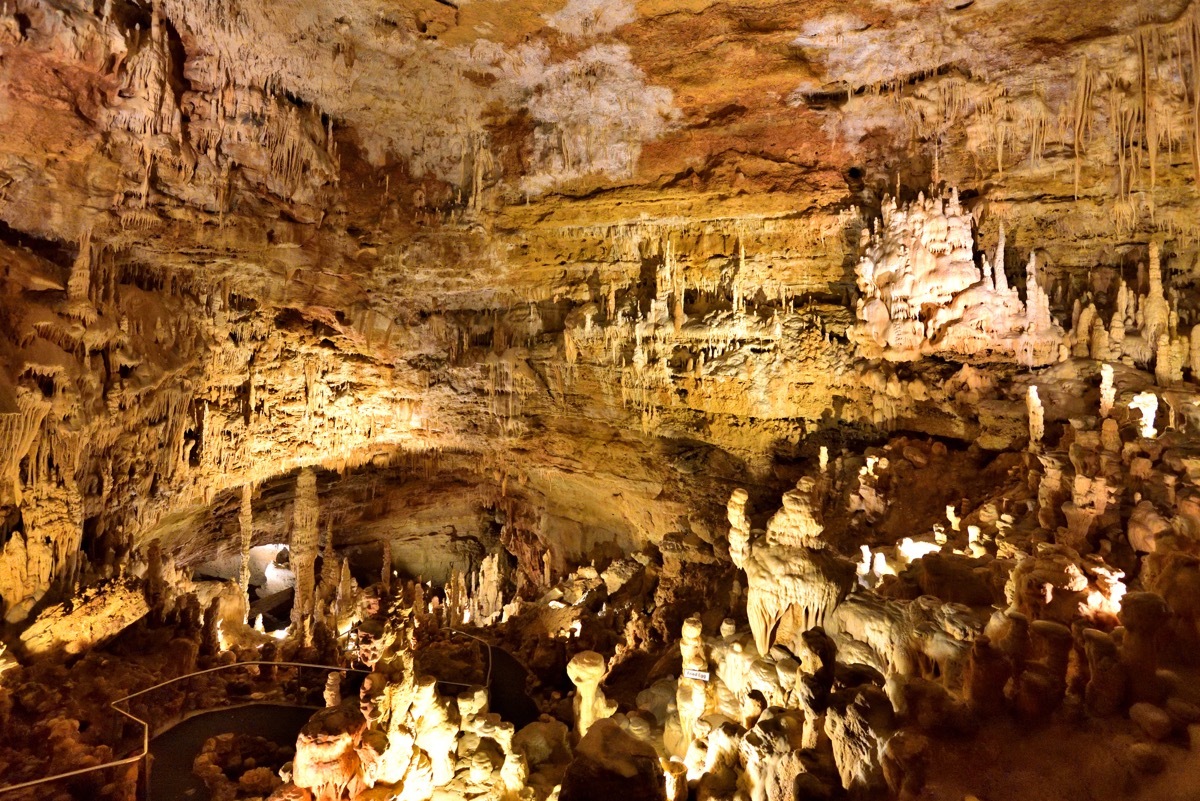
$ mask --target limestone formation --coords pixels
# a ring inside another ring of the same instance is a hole
[[[1157,435],[1155,420],[1158,408],[1158,397],[1152,392],[1143,392],[1134,397],[1129,406],[1131,410],[1140,413],[1140,436],[1145,438],[1152,439]]]
[[[315,601],[315,578],[314,567],[318,545],[318,516],[315,475],[311,469],[304,469],[299,474],[296,484],[296,498],[293,513],[293,527],[290,542],[290,559],[296,579],[295,598],[293,607],[292,624],[297,632],[303,632],[302,638],[308,640],[307,632],[313,614]]]
[[[913,203],[899,208],[895,199],[884,199],[881,224],[863,230],[864,253],[855,269],[860,297],[856,311],[859,323],[854,333],[865,354],[893,360],[911,360],[933,352],[963,359],[1009,359],[1031,367],[1056,362],[1064,333],[1051,316],[1048,296],[1037,280],[1036,264],[1031,253],[1027,276],[1027,299],[1023,304],[1015,288],[1009,288],[1004,273],[1003,232],[996,250],[995,269],[984,254],[982,270],[974,265],[974,219],[963,209],[956,189],[947,197],[920,197]]]
[[[606,664],[603,656],[593,651],[584,651],[575,655],[567,666],[567,672],[576,688],[574,704],[575,727],[580,737],[584,736],[596,721],[611,716],[616,710],[616,706],[605,695],[599,686],[606,673]]]
[[[1101,364],[1101,371],[1100,400],[1100,413],[1101,417],[1107,418],[1111,412],[1116,398],[1113,367],[1109,364]]]
[[[1044,409],[1041,403],[1036,385],[1031,385],[1028,389],[1026,401],[1029,418],[1029,437],[1031,445],[1035,446],[1044,438],[1045,430]]]
[[[708,680],[709,667],[702,636],[702,623],[699,617],[693,616],[684,621],[680,645],[683,669],[684,673],[679,680],[676,698],[676,708],[678,713],[681,732],[680,743],[684,752],[693,740],[693,729],[697,720],[703,715],[707,705],[706,688]]]
[[[679,3],[585,0],[347,3],[324,0],[19,0],[0,4],[0,768],[0,797],[133,799],[148,785],[133,716],[163,738],[185,717],[252,702],[312,709],[291,756],[261,740],[254,714],[202,744],[192,767],[212,797],[310,801],[536,801],[627,798],[763,801],[786,799],[1199,798],[1200,697],[1193,686],[1200,630],[1200,1],[1091,2]]]
[[[296,787],[310,791],[315,799],[334,801],[347,793],[353,796],[361,792],[361,763],[358,751],[365,722],[356,710],[348,712],[337,706],[320,711],[306,724],[297,741],[296,757],[293,762],[292,780]]]
[[[772,517],[764,536],[747,540],[747,529],[732,525],[730,532],[730,553],[735,565],[746,570],[748,582],[747,613],[759,653],[765,656],[774,640],[777,627],[787,614],[792,618],[789,623],[797,634],[823,624],[855,583],[855,571],[852,563],[828,550],[821,538],[823,528],[814,516],[819,503],[818,484],[814,479],[806,478],[783,496],[783,508]],[[730,519],[735,517],[733,510],[739,489],[730,503]]]
[[[251,570],[250,561],[250,549],[253,543],[252,487],[248,484],[242,486],[241,495],[241,504],[238,519],[240,534],[240,551],[239,586],[247,601],[247,605],[249,609],[249,591]]]

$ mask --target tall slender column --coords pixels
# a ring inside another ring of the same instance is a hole
[[[314,568],[318,547],[318,505],[315,475],[311,468],[303,468],[297,480],[294,508],[294,521],[290,547],[292,569],[296,575],[295,594],[292,615],[292,632],[301,636],[303,642],[307,642],[314,607],[315,575]]]

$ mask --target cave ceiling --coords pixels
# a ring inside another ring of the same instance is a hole
[[[431,492],[476,493],[481,508],[519,504],[531,527],[581,553],[604,541],[624,547],[673,535],[709,537],[734,481],[778,491],[819,445],[905,430],[959,442],[1009,443],[1024,380],[999,366],[992,385],[1016,387],[982,412],[962,402],[975,389],[952,359],[867,368],[848,344],[859,242],[886,199],[956,188],[987,249],[1005,227],[1013,275],[1030,252],[1041,257],[1058,317],[1094,270],[1134,270],[1152,236],[1167,235],[1172,269],[1186,274],[1196,263],[1194,8],[1185,2],[767,2],[306,2],[17,0],[0,11],[0,257],[7,300],[0,318],[0,403],[7,421],[4,505],[27,511],[9,529],[111,531],[140,543],[161,536],[187,559],[212,551],[194,532],[235,527],[230,493],[317,465],[325,482],[361,469],[472,477],[431,483]],[[675,346],[643,351],[643,322],[671,312],[667,279],[681,299]],[[731,297],[756,308],[753,324],[720,318]],[[1067,393],[1049,414],[1067,414]]]

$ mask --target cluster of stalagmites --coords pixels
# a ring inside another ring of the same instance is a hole
[[[875,683],[868,748],[838,741],[846,733],[835,715],[823,723],[845,787],[887,784],[900,797],[919,791],[925,736],[972,732],[989,716],[1006,713],[1034,723],[1058,714],[1104,716],[1126,713],[1150,741],[1200,734],[1200,709],[1192,703],[1179,675],[1164,667],[1190,660],[1199,631],[1194,596],[1200,565],[1196,553],[1198,478],[1188,437],[1174,430],[1156,439],[1157,395],[1126,391],[1118,402],[1109,366],[1101,372],[1101,415],[1070,421],[1054,448],[1044,445],[1046,415],[1034,386],[1030,392],[1030,452],[1024,457],[1029,499],[1017,515],[976,512],[965,521],[948,508],[948,525],[884,548],[863,547],[857,580],[825,565],[838,560],[821,538],[820,500],[835,478],[804,478],[762,532],[752,532],[745,511],[747,495],[738,489],[729,501],[730,555],[749,578],[747,610],[758,653],[792,660],[819,638],[844,669],[868,666]],[[868,456],[848,512],[881,513],[884,506],[873,488],[881,458]],[[887,756],[894,743],[917,769],[899,776]],[[932,456],[908,445],[894,456],[924,466]],[[1142,767],[1162,769],[1162,754],[1140,750]],[[1126,576],[1135,576],[1141,591],[1127,592]]]
[[[855,270],[860,296],[856,307],[859,323],[852,333],[866,356],[907,362],[932,353],[977,361],[991,358],[1017,362],[1032,367],[1057,362],[1065,334],[1051,316],[1049,298],[1038,280],[1037,266],[1032,254],[1026,272],[1026,299],[1023,303],[1015,287],[1009,287],[1004,267],[1005,254],[1003,228],[992,259],[983,254],[980,268],[975,265],[973,216],[961,206],[956,190],[947,197],[923,197],[901,209],[893,198],[884,201],[882,224],[863,230],[863,254]]]
[[[1049,387],[1028,392],[1029,447],[1010,456],[1014,483],[978,507],[950,506],[942,524],[855,552],[830,532],[830,516],[881,522],[904,488],[890,480],[899,470],[943,472],[951,458],[942,444],[901,439],[863,455],[822,453],[815,472],[799,480],[761,530],[752,525],[749,493],[737,489],[728,500],[728,535],[707,558],[727,556],[745,575],[745,589],[734,591],[733,609],[744,602],[748,624],[693,615],[670,633],[678,638],[679,670],[621,703],[605,685],[610,670],[637,649],[648,624],[633,613],[623,642],[610,654],[572,648],[574,634],[550,630],[570,655],[561,666],[576,689],[567,707],[550,698],[542,718],[520,729],[490,711],[484,686],[452,689],[418,669],[416,646],[430,631],[539,610],[556,615],[616,594],[651,560],[644,555],[575,571],[535,603],[504,605],[497,559],[489,557],[472,579],[456,579],[441,598],[427,598],[424,585],[407,583],[389,614],[382,613],[377,590],[358,592],[328,545],[320,578],[308,557],[319,549],[312,475],[298,477],[293,547],[299,606],[308,610],[284,644],[311,659],[335,662],[345,653],[335,637],[356,625],[357,660],[371,671],[359,690],[343,694],[336,672],[325,688],[326,707],[302,730],[293,761],[276,775],[255,765],[234,782],[219,764],[230,744],[216,741],[196,766],[219,793],[260,791],[276,799],[568,799],[615,798],[777,799],[829,795],[919,797],[938,737],[969,735],[995,715],[1034,723],[1059,718],[1126,716],[1147,741],[1138,769],[1161,769],[1169,743],[1200,734],[1200,715],[1172,667],[1200,642],[1200,613],[1194,601],[1200,581],[1200,470],[1186,438],[1160,414],[1156,394],[1102,369],[1096,378],[1101,402],[1097,415],[1062,422]],[[156,620],[189,620],[203,651],[251,658],[277,641],[247,624],[244,588],[230,581],[202,601],[156,548],[128,586]],[[688,546],[662,544],[663,572],[687,573]]]
[[[299,734],[295,759],[283,772],[291,780],[275,793],[274,798],[396,798],[403,799],[496,797],[514,797],[526,781],[528,766],[514,740],[514,727],[487,711],[487,691],[481,687],[467,689],[452,698],[442,695],[433,676],[417,674],[407,641],[412,629],[393,631],[389,626],[381,641],[375,644],[369,665],[371,671],[357,694],[342,700],[335,684],[326,690],[327,708],[314,716]]]
[[[828,795],[920,797],[938,737],[971,735],[995,715],[1028,722],[1126,715],[1145,741],[1131,758],[1133,770],[1159,770],[1167,760],[1158,742],[1200,737],[1200,714],[1171,666],[1185,658],[1200,637],[1200,616],[1194,601],[1200,566],[1191,544],[1200,532],[1200,489],[1189,452],[1170,439],[1145,437],[1139,393],[1115,393],[1103,416],[1074,421],[1051,448],[1044,417],[1030,416],[1038,435],[1014,463],[1023,487],[1003,513],[990,502],[970,512],[949,507],[945,524],[850,558],[829,542],[823,516],[844,502],[846,515],[880,516],[887,502],[879,493],[891,459],[934,471],[947,454],[941,445],[901,440],[851,470],[844,457],[821,459],[820,472],[799,481],[761,531],[751,527],[747,493],[737,489],[729,500],[728,554],[745,573],[748,627],[728,618],[710,631],[699,614],[685,620],[680,631],[678,673],[644,688],[633,705],[616,703],[604,686],[610,670],[633,646],[619,647],[612,661],[596,651],[578,651],[565,666],[574,688],[571,728],[548,716],[518,731],[487,711],[487,693],[481,688],[446,697],[432,678],[414,674],[408,629],[388,621],[362,693],[319,713],[301,735],[290,783],[275,798],[554,798],[777,799]],[[582,598],[605,580],[592,568],[566,578],[552,598]]]
[[[566,317],[554,392],[564,393],[583,371],[615,371],[623,402],[641,412],[644,431],[654,430],[665,410],[682,404],[710,412],[764,417],[817,419],[827,410],[830,392],[846,398],[840,417],[885,426],[909,419],[934,420],[965,416],[984,428],[1003,428],[993,407],[980,406],[980,400],[1006,400],[1003,382],[978,367],[984,363],[1035,369],[1084,357],[1152,370],[1161,385],[1177,383],[1200,365],[1200,346],[1190,334],[1187,306],[1164,283],[1159,241],[1150,242],[1148,266],[1139,269],[1137,281],[1105,280],[1113,271],[1099,268],[1086,288],[1053,279],[1031,250],[1022,279],[1010,284],[1003,224],[994,250],[977,253],[974,216],[952,191],[902,204],[885,198],[881,218],[862,230],[856,276],[859,295],[849,320],[841,307],[800,304],[783,286],[749,286],[742,240],[718,276],[691,285],[669,234],[638,242],[658,262],[650,297],[612,287],[600,287],[604,299],[577,307]],[[515,346],[494,358],[497,413],[510,425],[524,398],[543,386],[526,364],[527,349]],[[960,375],[931,377],[927,355],[963,366]],[[1074,309],[1066,329],[1051,314],[1051,291],[1060,306]],[[990,448],[1012,445],[1002,433],[994,432]]]
[[[1167,290],[1163,281],[1160,241],[1154,240],[1148,246],[1148,263],[1139,264],[1136,285],[1131,286],[1120,278],[1113,287],[1089,287],[1089,292],[1074,301],[1071,318],[1072,326],[1068,342],[1073,356],[1152,369],[1157,383],[1165,387],[1183,382],[1185,369],[1193,376],[1200,375],[1200,338],[1197,329],[1185,330],[1186,310],[1181,315],[1178,292],[1174,289]]]
[[[346,363],[304,352],[304,337],[274,324],[274,316],[239,300],[229,287],[165,277],[155,265],[130,265],[126,252],[85,233],[70,268],[61,268],[18,247],[0,244],[6,314],[0,330],[0,513],[6,521],[0,552],[0,612],[8,624],[26,625],[49,604],[127,573],[163,515],[182,507],[210,503],[219,493],[318,461],[334,467],[355,463],[356,444],[370,442],[371,455],[393,425],[412,431],[411,403],[392,382],[382,380],[376,364],[366,364],[355,393],[333,389],[329,373],[346,369]],[[376,391],[387,397],[376,410],[370,396]],[[139,284],[160,287],[146,292]],[[267,451],[281,458],[260,458]]]
[[[1032,251],[1025,272],[1023,301],[1017,288],[1009,285],[1005,269],[1005,240],[1003,224],[993,254],[981,253],[976,266],[973,215],[963,208],[954,189],[948,196],[922,197],[902,207],[893,199],[885,199],[881,220],[862,230],[861,257],[855,270],[860,296],[856,305],[857,322],[848,332],[863,358],[907,362],[932,354],[974,364],[997,360],[1036,368],[1074,358],[1120,363],[1153,371],[1157,382],[1164,387],[1184,381],[1184,373],[1200,373],[1200,345],[1195,331],[1186,328],[1188,311],[1181,309],[1179,292],[1164,283],[1159,239],[1149,242],[1147,263],[1140,264],[1134,285],[1103,270],[1092,274],[1082,295],[1058,298],[1072,309],[1068,332],[1053,319],[1046,281]]]
[[[1030,722],[1125,715],[1149,744],[1200,736],[1200,715],[1172,668],[1200,643],[1200,610],[1194,601],[1200,581],[1200,463],[1167,407],[1184,397],[1177,387],[1160,410],[1161,389],[1105,363],[1092,380],[1100,398],[1096,415],[1064,419],[1049,380],[1028,386],[1028,448],[1011,456],[1015,483],[976,508],[950,506],[942,524],[857,551],[829,533],[831,516],[879,522],[903,489],[890,480],[898,468],[939,473],[950,463],[943,444],[900,439],[864,455],[821,453],[816,471],[800,480],[759,530],[751,522],[749,493],[734,490],[728,502],[728,535],[707,558],[727,557],[746,577],[731,606],[745,605],[747,623],[690,617],[677,629],[680,660],[677,675],[650,683],[632,703],[618,703],[605,686],[611,668],[638,648],[647,624],[636,613],[615,652],[576,651],[562,665],[576,690],[568,706],[519,730],[490,711],[483,686],[450,691],[413,662],[418,629],[494,622],[523,607],[504,605],[498,560],[490,556],[470,578],[455,577],[441,598],[426,598],[423,584],[407,584],[391,615],[382,615],[373,594],[359,592],[325,540],[324,570],[315,575],[317,501],[310,471],[298,477],[292,546],[299,609],[288,643],[323,661],[342,658],[336,635],[357,625],[358,660],[372,671],[357,692],[343,696],[336,678],[325,687],[327,706],[303,729],[293,761],[271,782],[257,766],[242,790],[269,787],[275,799],[643,798],[776,799],[840,793],[918,798],[937,738],[969,735],[994,715]],[[204,650],[252,656],[276,641],[246,623],[245,589],[230,581],[201,599],[155,547],[124,579],[128,593],[153,619],[190,619]],[[586,566],[565,578],[532,608],[567,611],[601,595],[613,596],[650,560],[643,553],[600,570]],[[687,547],[662,543],[661,558],[678,575],[686,572]],[[1140,769],[1161,769],[1169,747],[1155,744],[1138,751]],[[216,751],[198,766],[222,793],[236,785],[218,776]]]

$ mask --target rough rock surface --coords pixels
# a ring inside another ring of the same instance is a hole
[[[281,655],[366,668],[361,710],[324,712],[276,797],[413,797],[434,784],[454,798],[570,795],[608,751],[639,755],[634,779],[672,797],[761,797],[770,786],[816,797],[849,789],[913,798],[1002,798],[1045,776],[1044,798],[1073,798],[1062,766],[1087,766],[1092,794],[1182,798],[1196,787],[1177,750],[1193,719],[1200,608],[1200,1],[904,0],[870,3],[679,0],[361,0],[13,0],[0,6],[0,722],[0,775],[32,779],[40,765],[27,744],[52,742],[55,771],[107,760],[129,736],[102,715],[134,682]],[[496,665],[543,715],[580,730],[542,750],[445,682],[486,683]],[[281,667],[262,667],[138,707],[166,718],[240,688],[313,689]],[[514,666],[454,630],[475,625],[514,653]],[[129,777],[105,775],[104,792],[118,798]],[[1004,756],[973,771],[968,750]],[[572,664],[591,652],[572,699]],[[275,784],[259,773],[245,793]]]
[[[233,526],[231,499],[248,482],[258,495],[301,464],[339,470],[342,480],[320,479],[322,494],[353,493],[355,468],[392,464],[472,515],[412,532],[424,536],[452,524],[451,541],[493,541],[478,515],[491,508],[534,549],[551,548],[558,568],[604,541],[626,547],[708,525],[718,502],[704,487],[798,450],[812,433],[860,425],[972,437],[984,423],[937,390],[944,379],[856,368],[840,337],[846,317],[812,301],[839,299],[853,287],[854,246],[888,193],[909,197],[939,181],[955,187],[989,252],[1002,223],[1008,240],[996,279],[1037,252],[1049,298],[1067,310],[1083,282],[1101,289],[1142,256],[1150,232],[1174,232],[1167,253],[1184,273],[1195,259],[1193,78],[1182,59],[1198,13],[1181,0],[1143,9],[1098,1],[1062,10],[1037,4],[908,4],[849,12],[829,4],[607,4],[403,3],[393,8],[162,2],[154,10],[116,1],[97,9],[23,0],[2,15],[5,123],[0,162],[6,304],[2,396],[10,537],[0,564],[6,606],[27,610],[83,551],[94,562],[157,537],[192,562]],[[366,520],[338,528],[344,543],[375,539]],[[287,498],[273,494],[256,507],[256,518]]]
[[[658,756],[652,747],[638,741],[610,720],[598,720],[580,741],[573,760],[567,768],[559,797],[565,801],[590,801],[609,798],[641,798],[666,801],[664,779]]]

